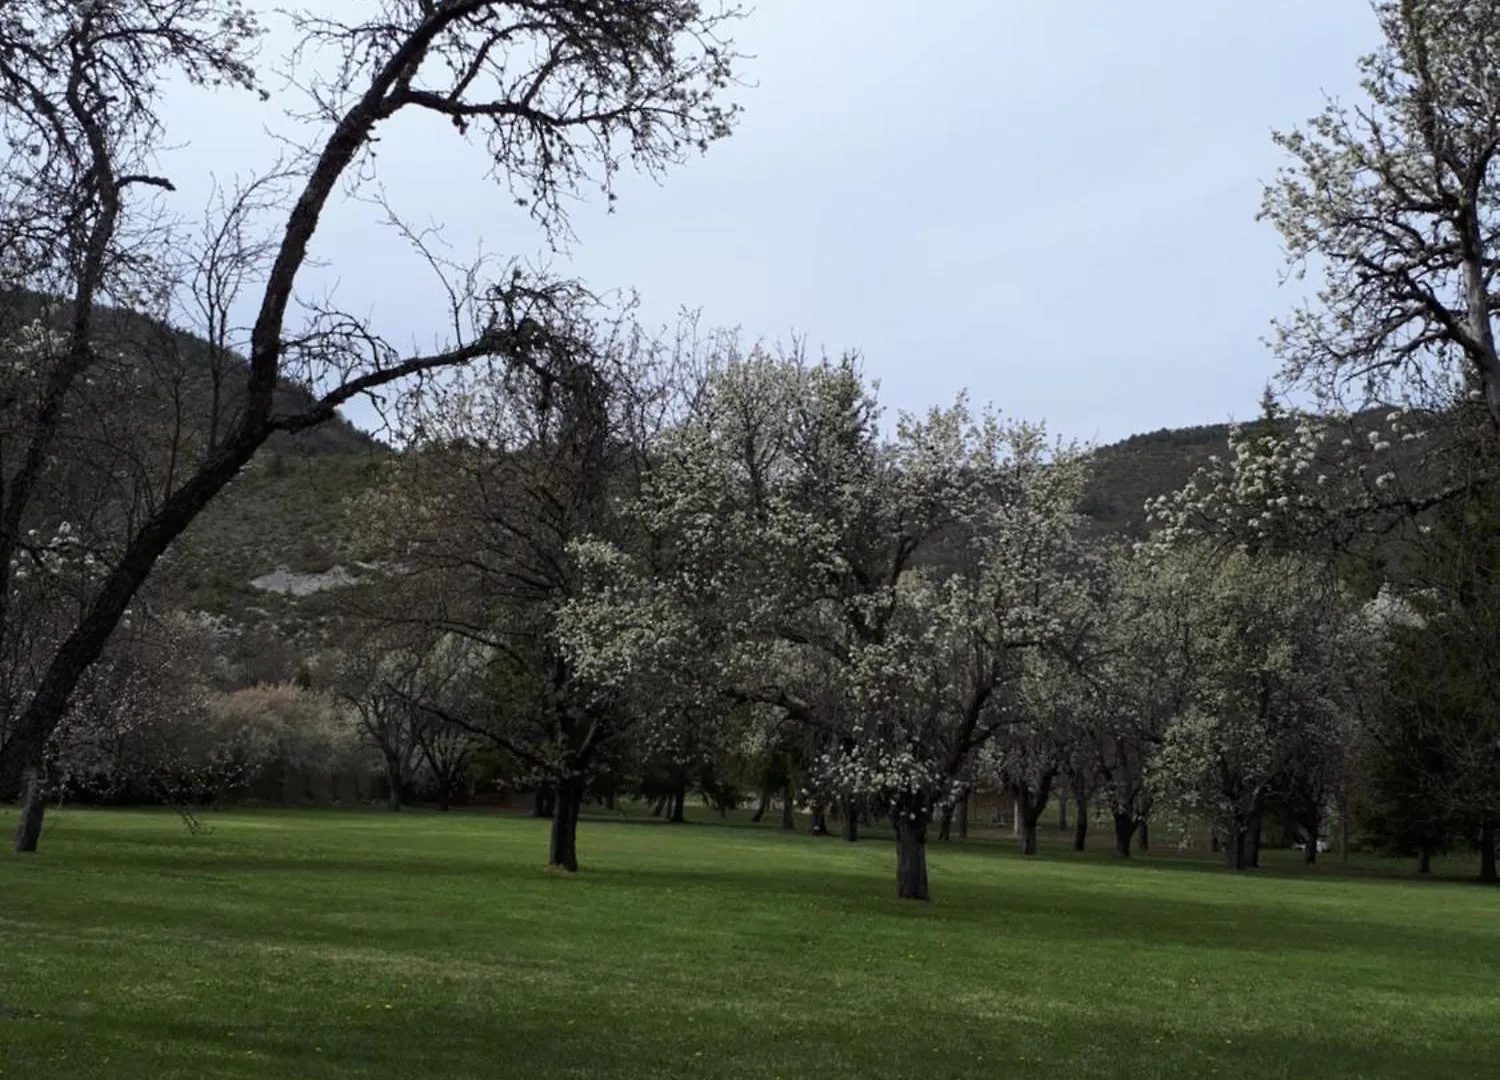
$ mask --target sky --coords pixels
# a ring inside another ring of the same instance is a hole
[[[484,249],[546,263],[601,290],[638,289],[647,321],[668,322],[680,308],[700,309],[703,325],[739,328],[744,340],[805,338],[813,350],[858,350],[889,411],[950,403],[959,392],[1069,438],[1105,444],[1141,431],[1250,417],[1277,364],[1265,344],[1273,318],[1297,301],[1295,286],[1282,287],[1279,237],[1255,217],[1262,188],[1281,160],[1270,133],[1302,124],[1329,96],[1357,97],[1355,60],[1378,42],[1367,0],[1048,0],[756,0],[734,33],[747,86],[734,93],[745,111],[735,135],[661,180],[625,177],[613,213],[593,193],[571,213],[574,239],[560,256],[482,175],[483,160],[436,117],[384,133],[378,169],[393,204],[416,223],[441,225],[456,255]],[[399,342],[427,347],[442,333],[441,296],[364,207],[350,203],[331,212],[313,253],[323,262],[313,281]],[[246,97],[177,92],[167,102],[172,149],[164,155],[185,212],[204,197],[210,172],[223,179],[264,162],[271,144],[263,129],[289,130],[275,108]],[[268,57],[287,41],[279,30],[267,42]]]

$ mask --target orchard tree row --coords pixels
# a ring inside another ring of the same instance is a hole
[[[434,120],[483,145],[496,175],[556,240],[573,191],[633,165],[655,173],[730,132],[734,10],[686,1],[385,0],[362,22],[293,18],[309,142],[216,199],[202,222],[181,212],[153,151],[167,134],[157,80],[169,74],[207,89],[259,89],[256,21],[233,0],[134,0],[76,5],[36,0],[0,13],[0,246],[4,364],[0,366],[0,793],[26,796],[16,847],[36,849],[47,792],[112,729],[158,722],[117,706],[163,687],[145,656],[174,630],[145,586],[177,538],[269,440],[322,425],[355,396],[377,395],[398,450],[378,488],[344,510],[360,557],[381,569],[379,588],[359,591],[312,708],[376,755],[396,798],[414,770],[449,796],[475,775],[546,791],[553,817],[550,862],[574,870],[582,802],[624,771],[661,780],[675,808],[688,775],[720,785],[737,761],[825,815],[887,814],[896,829],[898,895],[925,900],[928,831],[976,787],[1009,792],[1033,851],[1038,814],[1059,787],[1109,809],[1122,853],[1144,821],[1209,820],[1231,866],[1253,865],[1267,814],[1292,822],[1312,854],[1333,810],[1385,846],[1422,856],[1472,843],[1493,881],[1500,769],[1495,593],[1500,362],[1493,327],[1500,200],[1500,0],[1376,0],[1384,45],[1362,63],[1363,96],[1277,138],[1287,157],[1263,204],[1293,263],[1322,286],[1277,329],[1284,399],[1313,402],[1307,413],[1275,405],[1152,514],[1156,531],[1137,545],[1099,540],[1076,516],[1090,454],[965,400],[921,415],[886,416],[854,359],[815,360],[681,327],[657,337],[580,286],[509,266],[451,266],[429,233],[383,211],[452,300],[449,339],[427,354],[396,349],[369,321],[313,296],[305,269],[324,213],[377,172],[374,148],[395,116]],[[235,709],[165,709],[232,747]],[[292,758],[295,733],[272,723],[274,752]]]

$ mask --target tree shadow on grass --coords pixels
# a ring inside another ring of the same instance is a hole
[[[1493,1045],[1461,1033],[1424,1043],[1420,1031],[1409,1041],[1360,1027],[1329,1031],[1304,1022],[1281,1032],[1206,1024],[1197,1029],[1178,1012],[1153,1014],[1134,1005],[1104,1003],[1083,991],[1075,1012],[1018,1015],[1003,1023],[947,1002],[847,1001],[836,1019],[825,1006],[777,1023],[773,1032],[731,998],[686,1001],[658,987],[644,1001],[562,989],[532,993],[527,1011],[474,1002],[347,1018],[316,1014],[275,1030],[253,1028],[216,1015],[98,1015],[61,1022],[56,1037],[112,1057],[120,1076],[157,1075],[165,1065],[175,1076],[210,1063],[232,1071],[212,1075],[303,1077],[409,1074],[414,1062],[431,1080],[482,1075],[585,1076],[602,1080],[672,1075],[729,1080],[765,1077],[880,1080],[918,1076],[1026,1080],[1064,1076],[1077,1080],[1213,1076],[1233,1080],[1280,1078],[1482,1077],[1491,1074]],[[45,1044],[37,1043],[37,1067],[46,1070]],[[28,1074],[43,1080],[64,1072],[39,1071]]]

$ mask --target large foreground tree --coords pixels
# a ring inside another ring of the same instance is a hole
[[[27,318],[38,331],[6,359],[0,397],[0,657],[24,634],[31,679],[8,679],[0,747],[0,789],[14,792],[23,773],[34,773],[79,684],[164,552],[273,434],[316,427],[355,397],[448,368],[545,353],[560,292],[518,274],[490,283],[480,268],[455,276],[450,336],[432,352],[408,353],[381,339],[367,320],[322,304],[299,307],[295,298],[324,212],[377,169],[374,144],[399,113],[429,118],[483,145],[496,178],[551,231],[564,227],[564,206],[581,184],[609,181],[626,164],[656,172],[729,132],[734,112],[715,103],[730,78],[732,51],[719,35],[736,12],[685,0],[382,0],[349,23],[311,14],[292,18],[306,64],[295,79],[311,94],[309,141],[234,196],[198,244],[177,226],[166,201],[175,181],[160,171],[152,149],[172,141],[160,89],[176,78],[202,89],[259,86],[252,58],[259,27],[237,0],[119,0],[105,4],[27,0],[0,9],[0,276],[11,311],[16,296],[43,297]],[[81,415],[111,381],[137,386],[145,358],[137,345],[110,339],[104,303],[169,316],[198,311],[206,338],[244,353],[229,365],[234,390],[196,411],[179,409],[116,455],[109,500],[83,500],[68,484],[70,453],[99,433],[79,427]],[[39,642],[18,598],[17,576],[66,525],[73,529],[89,513],[90,578],[49,636]],[[229,312],[253,311],[244,336],[225,334]],[[35,823],[18,836],[18,848],[36,847]],[[256,208],[284,213],[273,226]]]
[[[1386,401],[1409,397],[1441,403],[1469,375],[1494,424],[1500,427],[1500,362],[1492,321],[1500,300],[1495,284],[1500,238],[1500,0],[1378,0],[1372,5],[1385,39],[1380,48],[1360,61],[1363,100],[1351,105],[1334,101],[1302,128],[1276,136],[1289,161],[1265,192],[1262,215],[1279,229],[1295,272],[1310,269],[1322,279],[1315,298],[1279,326],[1278,344],[1287,376],[1335,397],[1351,387],[1364,396]]]

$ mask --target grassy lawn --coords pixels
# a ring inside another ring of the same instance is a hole
[[[23,1080],[258,1078],[703,1077],[783,1078],[1500,1077],[1500,890],[1387,877],[1265,872],[1234,878],[1206,862],[1160,855],[1128,865],[1058,853],[1025,862],[997,842],[932,847],[933,906],[895,902],[891,844],[784,835],[762,829],[585,822],[579,840],[586,871],[573,879],[543,874],[544,824],[501,816],[282,811],[209,815],[214,832],[192,837],[171,814],[72,811],[51,816],[40,857],[0,856],[0,1078]],[[6,837],[15,814],[0,812]]]

